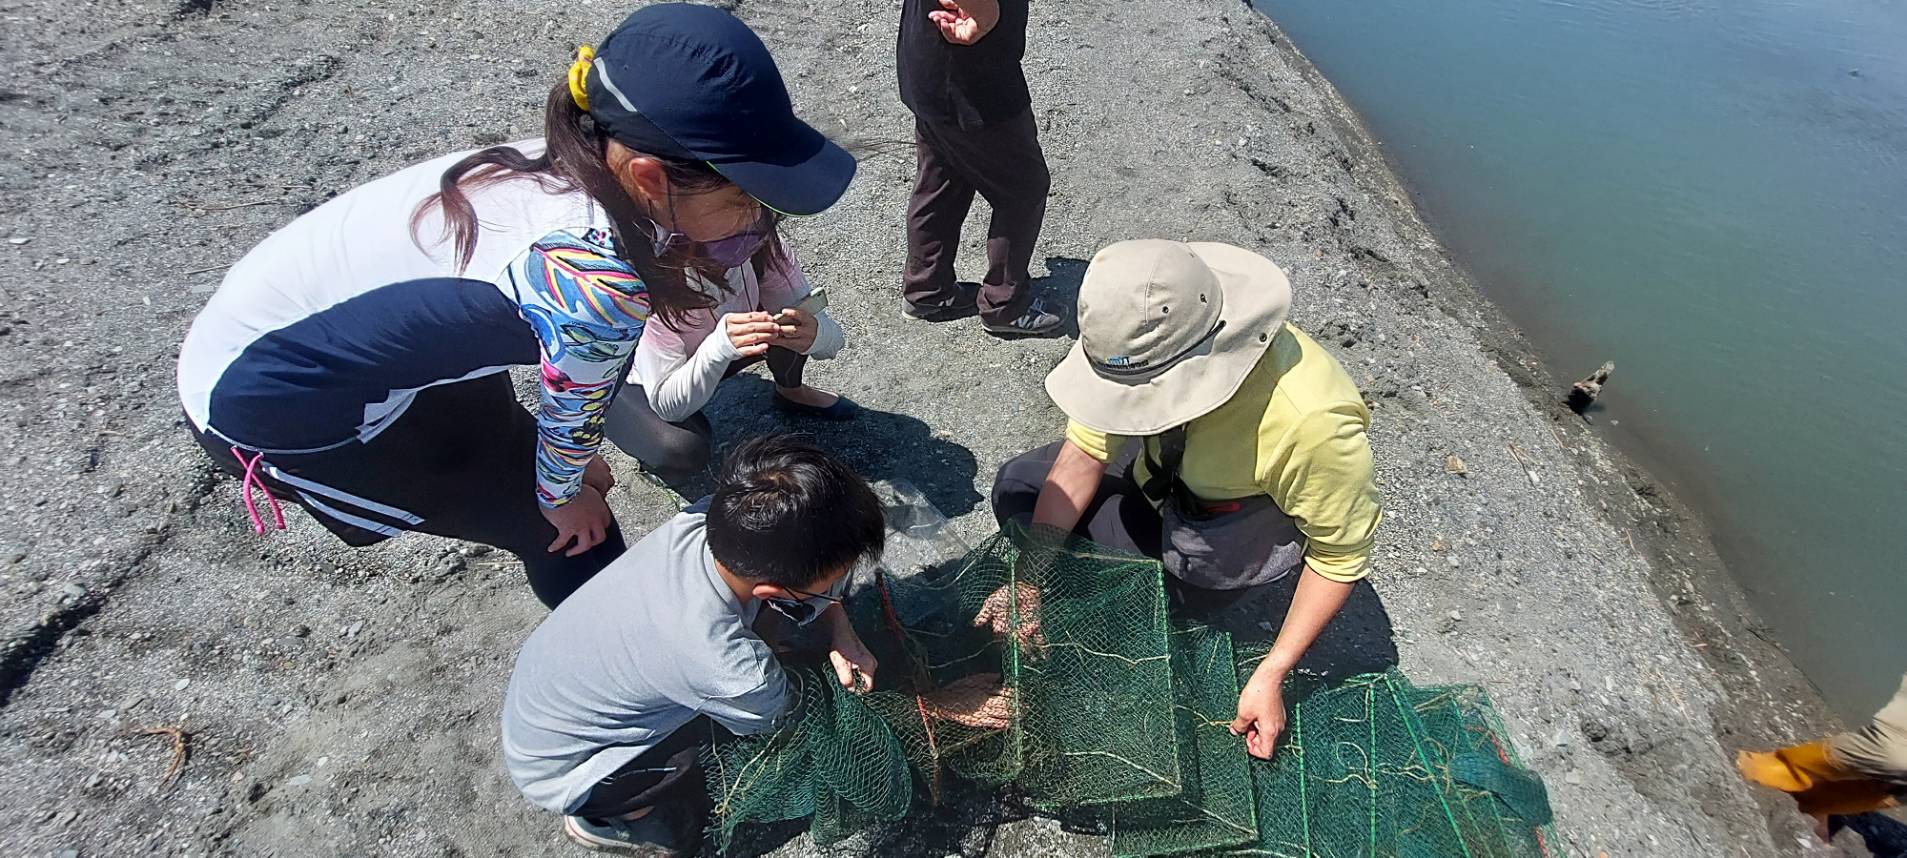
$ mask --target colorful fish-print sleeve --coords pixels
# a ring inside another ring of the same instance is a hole
[[[555,232],[534,243],[512,266],[510,272],[520,311],[533,328],[541,346],[542,401],[538,411],[537,488],[540,503],[546,508],[562,507],[580,492],[583,470],[602,444],[604,412],[618,380],[625,371],[651,311],[646,289],[634,270],[616,254],[613,237],[604,230],[579,229]]]

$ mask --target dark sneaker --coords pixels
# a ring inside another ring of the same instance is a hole
[[[593,850],[653,858],[682,858],[696,854],[700,844],[700,830],[695,820],[686,818],[688,814],[671,806],[660,806],[644,817],[634,820],[598,820],[568,815],[565,820],[565,833],[575,842]]]
[[[977,303],[980,284],[972,282],[961,282],[956,284],[957,295],[953,302],[942,305],[916,305],[903,299],[903,312],[910,317],[930,322],[942,322],[951,321],[974,315],[978,312]]]
[[[856,419],[863,409],[847,397],[837,395],[836,401],[831,405],[823,407],[796,402],[777,393],[772,396],[775,407],[785,413],[834,422],[840,422]]]
[[[1060,332],[1063,322],[1061,317],[1047,308],[1043,301],[1035,300],[1016,318],[1002,324],[983,320],[983,327],[988,333],[1005,338],[1038,337],[1052,336]]]

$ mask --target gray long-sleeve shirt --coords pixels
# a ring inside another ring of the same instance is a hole
[[[528,799],[546,809],[565,813],[580,805],[595,784],[702,713],[738,735],[770,730],[789,704],[788,680],[767,645],[750,630],[761,603],[742,603],[720,577],[706,543],[703,515],[683,512],[661,526],[566,599],[529,637],[518,656],[502,710],[502,751],[509,775]]]

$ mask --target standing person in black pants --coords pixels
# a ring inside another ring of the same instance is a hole
[[[978,312],[986,331],[1003,337],[1044,336],[1058,332],[1062,319],[1032,295],[1029,267],[1044,215],[1051,178],[1040,147],[1021,61],[1025,50],[1029,0],[904,0],[898,47],[900,96],[916,118],[918,170],[908,214],[908,260],[904,278],[905,312],[917,318],[938,323]],[[954,263],[963,224],[976,192],[994,208],[988,232],[988,272],[981,284],[956,283]]]

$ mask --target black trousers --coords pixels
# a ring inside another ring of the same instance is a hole
[[[406,530],[486,544],[515,554],[524,564],[533,592],[546,606],[553,607],[627,549],[614,523],[603,543],[575,558],[547,550],[557,531],[544,517],[536,496],[537,422],[518,402],[507,372],[421,390],[405,413],[372,440],[317,454],[265,456],[255,473],[273,496],[299,505],[347,544],[364,547]],[[196,430],[192,433],[222,471],[242,478],[245,469],[229,443]],[[275,466],[285,477],[267,475],[265,465]],[[269,518],[262,496],[257,505]],[[248,461],[255,453],[240,449]]]
[[[1129,443],[1127,453],[1108,465],[1097,493],[1088,506],[1074,532],[1100,544],[1157,558],[1161,552],[1161,518],[1131,473],[1138,443]],[[1003,525],[1010,521],[1030,522],[1040,492],[1063,444],[1056,442],[1021,455],[1005,463],[998,472],[992,494],[992,505],[997,520]]]
[[[917,119],[917,178],[909,204],[907,228],[908,260],[904,276],[904,299],[919,310],[951,306],[959,301],[955,272],[955,259],[963,226],[976,192],[993,208],[987,243],[989,266],[978,297],[980,316],[991,323],[1007,323],[1018,317],[1032,300],[1030,262],[1043,222],[1051,177],[1037,138],[1037,126],[1031,109],[1017,117],[973,130]]]
[[[703,739],[711,734],[710,721],[698,717],[597,783],[571,815],[598,820],[608,820],[662,804],[681,803],[698,806],[707,799],[699,757]]]
[[[605,425],[605,434],[620,450],[642,462],[643,469],[691,500],[701,497],[702,489],[699,483],[706,474],[712,461],[712,424],[701,410],[680,422],[666,421],[654,412],[641,385],[626,384],[609,405]],[[801,387],[807,356],[786,348],[770,347],[764,355],[731,362],[725,373],[725,379],[757,363],[766,362],[776,385],[786,388]],[[709,336],[724,335],[718,331]]]

